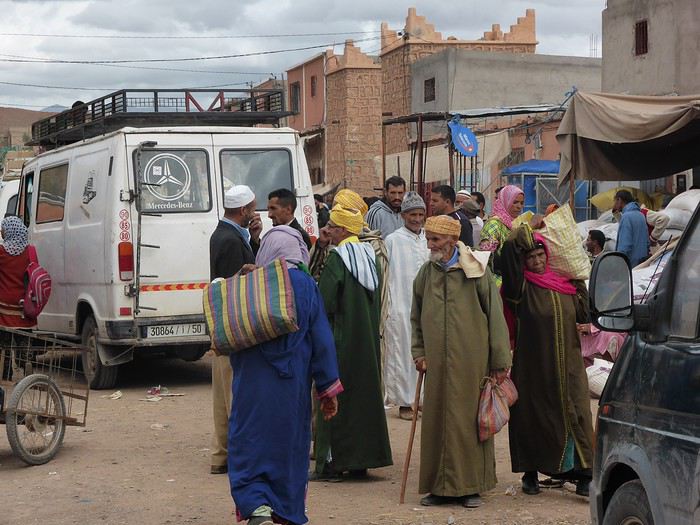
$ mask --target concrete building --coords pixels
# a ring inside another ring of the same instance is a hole
[[[446,111],[547,103],[552,104],[560,103],[574,86],[583,91],[601,91],[601,60],[597,58],[541,55],[529,53],[493,53],[452,48],[422,59],[411,65],[411,112]]]
[[[511,26],[508,32],[502,31],[499,24],[495,24],[478,40],[460,40],[451,36],[445,39],[423,16],[417,16],[415,8],[409,8],[406,24],[401,34],[388,28],[386,22],[381,25],[382,37],[382,106],[383,113],[395,116],[406,115],[412,113],[412,94],[411,65],[419,60],[448,49],[463,49],[475,51],[502,53],[535,53],[537,44],[535,22],[535,10],[528,9],[525,16],[518,19],[516,24]],[[410,138],[409,125],[391,127],[387,132],[386,150],[390,153],[404,151],[409,148]]]
[[[608,0],[602,15],[602,50],[603,54],[602,75],[602,91],[607,92],[640,95],[691,95],[700,93],[700,63],[697,58],[700,53],[700,11],[697,0]],[[685,173],[663,179],[642,182],[640,187],[649,193],[659,189],[674,193],[693,184],[700,185],[700,167]]]
[[[415,8],[410,8],[403,31],[392,31],[385,22],[381,26],[381,48],[379,57],[368,56],[348,41],[341,56],[327,50],[288,70],[288,106],[297,114],[289,119],[289,125],[299,131],[306,141],[305,147],[314,185],[324,183],[328,188],[338,185],[355,189],[365,196],[376,195],[382,178],[377,175],[377,157],[382,154],[382,117],[409,115],[414,112],[527,104],[560,102],[573,85],[586,89],[600,90],[600,60],[536,55],[535,11],[531,9],[505,32],[496,23],[477,40],[461,40],[451,36],[445,38],[423,17],[417,15]],[[390,154],[409,151],[413,139],[410,125],[400,124],[386,128],[386,152]],[[431,87],[433,97],[425,97]]]
[[[700,11],[697,0],[608,0],[602,16],[603,30],[602,46],[603,56],[602,89],[606,92],[646,95],[687,95],[700,93],[700,63],[697,59],[700,49],[698,34],[700,30]]]

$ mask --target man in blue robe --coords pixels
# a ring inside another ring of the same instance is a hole
[[[281,257],[286,260],[295,297],[298,331],[230,355],[232,366],[236,372],[233,381],[233,402],[229,426],[228,451],[228,471],[232,495],[236,505],[239,520],[248,520],[248,525],[270,525],[277,523],[300,525],[308,521],[305,515],[305,502],[311,433],[311,382],[315,382],[321,410],[328,420],[339,410],[336,397],[343,389],[340,380],[333,336],[318,288],[306,269],[309,258],[308,251],[299,232],[287,226],[276,226],[263,237],[256,259],[256,266],[264,266]]]

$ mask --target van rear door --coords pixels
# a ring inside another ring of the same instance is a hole
[[[214,174],[211,150],[211,135],[203,133],[128,135],[127,144],[136,192],[136,204],[138,219],[133,225],[137,291],[135,314],[141,338],[161,340],[165,343],[181,340],[199,340],[205,338],[202,308],[202,290],[209,281],[209,239],[217,224],[218,185],[213,183]]]

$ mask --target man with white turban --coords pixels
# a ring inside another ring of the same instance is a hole
[[[256,209],[255,193],[246,185],[235,185],[226,191],[224,198],[224,215],[210,239],[210,279],[229,278],[238,272],[246,265],[254,265],[262,227],[262,223]],[[215,356],[212,366],[212,390],[214,431],[211,455],[211,474],[225,474],[227,470],[227,448],[229,415],[231,411],[231,388],[233,373],[228,356]]]
[[[327,259],[319,281],[319,287],[333,331],[338,359],[340,378],[346,391],[337,397],[341,408],[339,415],[327,422],[319,414],[316,420],[316,471],[312,479],[340,478],[346,472],[355,477],[366,475],[367,469],[392,465],[392,459],[381,386],[379,334],[381,275],[373,248],[367,243],[359,242],[358,235],[363,229],[364,221],[360,211],[336,205],[331,212],[327,227],[333,248]]]

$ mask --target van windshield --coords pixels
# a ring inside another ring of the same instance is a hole
[[[194,212],[205,212],[211,210],[211,195],[209,181],[209,165],[207,152],[200,150],[148,150],[141,151],[139,160],[139,150],[134,151],[134,173],[138,175],[140,166],[143,186],[140,196],[140,210],[161,213]]]
[[[293,190],[293,183],[290,151],[285,149],[267,150],[222,150],[221,155],[221,162],[223,178],[223,189],[224,193],[233,185],[247,185],[252,189],[256,196],[258,210],[267,210],[267,195],[275,190],[283,188]]]

